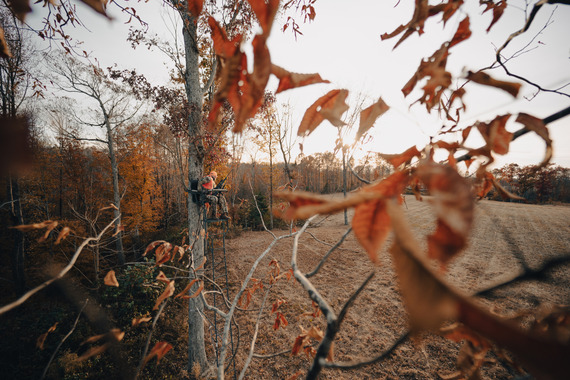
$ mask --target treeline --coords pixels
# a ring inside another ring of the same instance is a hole
[[[536,165],[520,166],[513,163],[504,166],[501,168],[493,170],[493,174],[507,190],[514,194],[524,198],[529,202],[534,203],[570,203],[570,169],[551,164],[543,167]],[[494,200],[503,200],[497,191],[493,190],[488,196]]]

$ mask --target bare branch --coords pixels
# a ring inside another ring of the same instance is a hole
[[[305,277],[309,278],[315,275],[320,269],[324,263],[328,258],[332,252],[338,248],[341,245],[352,230],[352,227],[350,227],[336,244],[326,253],[317,266],[313,271],[305,275]]]

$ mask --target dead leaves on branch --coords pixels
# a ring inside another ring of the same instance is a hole
[[[377,118],[384,114],[390,107],[379,97],[378,101],[360,112],[360,121],[359,128],[354,141],[358,141],[374,124]]]
[[[43,236],[38,239],[39,243],[46,241],[53,230],[57,227],[59,223],[57,221],[47,220],[40,223],[36,223],[25,225],[21,225],[10,227],[10,228],[18,230],[23,233],[46,228],[46,230]],[[72,231],[69,227],[63,227],[58,234],[58,235],[54,244],[60,244],[61,241],[67,238]]]
[[[507,92],[511,95],[516,98],[518,94],[522,84],[514,82],[497,80],[493,78],[489,75],[481,71],[477,72],[473,72],[469,71],[466,79],[473,82],[480,84],[497,88]]]
[[[330,83],[330,81],[322,79],[318,73],[309,74],[305,74],[297,73],[290,72],[272,63],[271,68],[271,73],[277,77],[279,81],[278,87],[275,94],[291,89],[318,83]]]
[[[549,132],[544,123],[543,120],[527,114],[525,113],[520,113],[515,121],[524,125],[526,129],[534,132],[545,141],[546,147],[545,156],[543,160],[540,164],[540,166],[546,166],[550,161],[552,157],[553,152],[552,145],[552,141],[549,136]]]

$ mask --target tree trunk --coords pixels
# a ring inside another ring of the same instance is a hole
[[[186,64],[185,81],[185,87],[190,111],[188,122],[189,148],[188,157],[188,188],[191,180],[201,178],[203,173],[203,166],[204,148],[201,140],[203,129],[201,121],[202,103],[202,93],[198,68],[199,51],[197,45],[197,30],[195,19],[182,9],[180,13],[183,23],[183,35]],[[189,299],[189,315],[188,319],[189,329],[188,362],[188,369],[190,374],[197,375],[204,371],[208,365],[205,350],[203,312],[204,305],[199,297]],[[197,240],[192,252],[193,261],[197,267],[204,261],[204,240],[200,233],[203,221],[203,215],[199,207],[191,201],[191,193],[188,191],[188,225],[190,238],[194,232]],[[196,282],[189,293],[195,292],[199,286]]]
[[[105,116],[105,124],[107,131],[107,143],[109,151],[109,156],[111,164],[112,174],[112,180],[114,203],[116,207],[114,211],[114,218],[118,218],[115,223],[116,227],[116,231],[118,231],[121,224],[120,214],[121,212],[121,197],[119,189],[118,166],[114,146],[114,138],[113,140],[111,125],[102,105]],[[122,234],[120,231],[116,236],[116,247],[119,266],[125,264],[125,258],[122,239]]]
[[[346,150],[343,146],[342,153],[342,173],[343,179],[342,177],[343,183],[343,192],[345,199],[347,195],[347,175],[346,154]],[[348,220],[347,209],[345,209],[344,212],[344,224],[348,226]]]

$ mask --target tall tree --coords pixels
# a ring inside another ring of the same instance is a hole
[[[110,162],[113,193],[113,202],[116,208],[114,212],[116,228],[118,232],[116,236],[116,245],[118,264],[125,264],[121,226],[121,200],[122,194],[119,184],[119,165],[116,152],[115,134],[118,128],[136,115],[143,103],[134,106],[132,94],[125,88],[109,79],[101,69],[91,64],[84,64],[75,58],[68,56],[61,56],[50,60],[50,66],[57,77],[53,82],[58,89],[71,94],[75,94],[90,99],[94,108],[86,109],[84,113],[75,115],[77,120],[86,126],[103,128],[105,137],[76,137],[80,139],[87,140],[105,144],[107,149]]]

